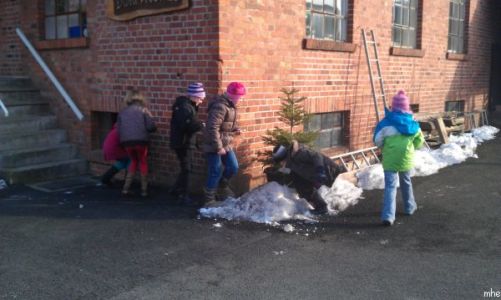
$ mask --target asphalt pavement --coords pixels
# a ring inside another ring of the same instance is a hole
[[[412,218],[404,216],[399,204],[396,225],[388,228],[380,225],[379,215],[383,191],[367,191],[360,203],[336,216],[324,216],[315,224],[289,222],[296,228],[291,234],[270,225],[200,218],[195,209],[176,206],[162,187],[152,187],[153,198],[146,200],[120,197],[120,189],[94,186],[52,193],[38,191],[25,186],[12,186],[0,191],[0,299],[473,299],[501,297],[501,136],[481,145],[477,151],[479,158],[440,170],[438,174],[413,179],[418,210]],[[492,120],[501,126],[500,117]]]

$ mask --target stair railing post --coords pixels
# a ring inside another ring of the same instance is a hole
[[[83,120],[84,116],[75,103],[52,72],[45,63],[41,57],[24,34],[19,28],[16,28],[16,32],[19,37],[23,43],[30,52],[35,59],[54,85],[66,102],[70,107],[76,116],[80,121]]]

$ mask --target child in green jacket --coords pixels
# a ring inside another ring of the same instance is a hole
[[[391,111],[385,109],[385,118],[378,123],[374,135],[374,143],[382,149],[385,186],[383,206],[381,217],[383,225],[388,226],[392,226],[395,220],[397,185],[399,179],[404,206],[404,213],[411,216],[417,208],[413,193],[410,171],[413,167],[414,151],[423,145],[424,138],[418,124],[413,118],[410,108],[409,99],[402,89],[393,97],[392,102]]]

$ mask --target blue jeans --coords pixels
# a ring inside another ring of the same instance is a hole
[[[238,162],[235,153],[232,151],[227,151],[226,155],[220,155],[216,153],[207,153],[208,172],[208,176],[206,186],[207,190],[216,189],[218,186],[219,182],[222,177],[229,179],[238,172]],[[223,169],[223,164],[224,166],[224,172]]]
[[[401,181],[400,182],[400,187],[402,195],[402,199],[404,204],[404,212],[409,215],[413,214],[417,207],[414,197],[411,179],[409,170],[408,172],[402,172],[384,171],[385,186],[383,208],[381,216],[381,220],[386,220],[392,222],[395,220],[396,204],[397,184],[397,180]]]

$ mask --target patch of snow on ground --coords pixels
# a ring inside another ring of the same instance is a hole
[[[423,148],[415,152],[414,163],[414,168],[411,172],[411,176],[427,176],[436,173],[442,168],[463,162],[470,157],[478,158],[475,152],[478,145],[484,141],[493,139],[498,131],[500,130],[491,126],[483,126],[473,130],[472,133],[468,133],[458,136],[452,135],[449,140],[449,144],[442,144],[439,149],[431,150]],[[380,189],[384,189],[384,172],[381,163],[370,167],[365,168],[357,173],[358,182],[358,186],[365,190]]]
[[[212,218],[222,218],[230,220],[244,220],[253,222],[270,224],[284,220],[297,219],[302,220],[311,219],[311,215],[309,212],[310,206],[307,201],[301,198],[291,189],[286,186],[283,186],[275,182],[270,182],[250,191],[238,198],[228,198],[219,205],[215,207],[200,208],[200,213],[203,217]]]
[[[350,182],[344,179],[338,178],[333,184],[331,188],[325,186],[321,186],[318,192],[327,203],[328,205],[329,214],[335,215],[341,211],[343,211],[349,207],[358,203],[358,200],[361,196],[363,191],[361,188],[357,187]]]

